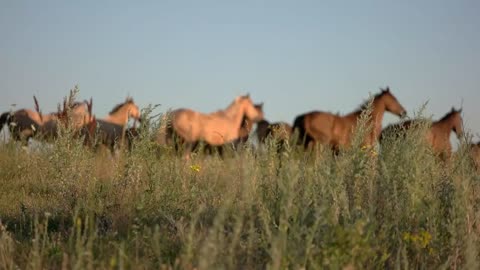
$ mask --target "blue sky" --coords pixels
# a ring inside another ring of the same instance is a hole
[[[409,112],[418,109],[424,102],[429,101],[426,114],[439,118],[454,106],[463,105],[466,124],[474,133],[480,133],[480,107],[475,104],[480,101],[480,1],[215,1],[62,1],[11,1],[0,0],[0,111],[7,111],[14,102],[19,107],[33,107],[32,94],[38,95],[43,111],[55,110],[57,104],[75,84],[79,84],[81,98],[94,97],[94,112],[101,118],[117,103],[122,102],[129,93],[140,106],[162,103],[161,112],[169,108],[187,107],[206,112],[226,107],[236,95],[250,92],[254,101],[264,101],[266,116],[269,120],[291,122],[296,115],[314,109],[345,113],[355,109],[365,98],[387,84]],[[386,117],[386,122],[395,121],[395,117]]]

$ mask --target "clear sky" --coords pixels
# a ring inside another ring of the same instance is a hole
[[[94,97],[94,113],[101,118],[117,103],[122,102],[129,93],[140,106],[162,103],[160,112],[170,108],[187,107],[207,112],[226,107],[236,95],[250,92],[254,101],[265,101],[266,117],[270,120],[291,122],[296,115],[314,109],[345,113],[351,111],[372,93],[387,84],[410,113],[428,100],[427,114],[439,118],[454,106],[463,106],[466,126],[475,133],[480,133],[480,108],[477,104],[480,100],[480,0],[432,1],[189,1],[38,1],[0,0],[0,111],[7,111],[13,102],[19,107],[33,107],[32,94],[38,95],[43,112],[55,110],[57,104],[76,83],[80,86],[80,98]],[[387,122],[396,120],[394,116],[385,118]]]

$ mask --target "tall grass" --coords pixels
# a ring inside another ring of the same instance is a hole
[[[480,179],[471,162],[465,142],[449,163],[444,163],[435,157],[421,135],[427,125],[421,125],[405,133],[404,137],[387,136],[380,149],[362,147],[363,138],[369,129],[363,116],[352,146],[335,156],[325,147],[306,153],[291,143],[278,155],[274,137],[260,151],[249,147],[226,153],[226,157],[195,155],[188,164],[167,145],[157,145],[153,140],[159,122],[146,123],[131,152],[121,151],[114,157],[92,151],[83,147],[81,138],[76,138],[65,129],[51,147],[27,151],[12,142],[0,145],[0,269],[290,269],[455,269],[459,268],[478,269],[480,224]]]

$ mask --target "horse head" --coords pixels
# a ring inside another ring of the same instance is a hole
[[[381,88],[381,92],[378,96],[379,99],[382,100],[386,110],[402,118],[406,116],[408,114],[407,113],[403,106],[399,103],[397,99],[391,92],[389,87],[382,89]]]
[[[451,121],[450,119],[452,129],[456,134],[458,139],[459,138],[463,135],[463,120],[461,114],[463,109],[456,110],[453,106],[452,109],[450,113],[449,112]]]

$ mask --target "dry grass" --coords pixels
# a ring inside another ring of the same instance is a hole
[[[0,269],[220,269],[408,269],[457,268],[478,269],[480,225],[480,178],[473,166],[465,143],[447,166],[437,159],[418,134],[422,127],[409,131],[405,139],[387,139],[380,151],[362,148],[360,141],[367,128],[361,125],[352,148],[335,157],[327,150],[307,154],[294,147],[289,147],[278,156],[273,141],[262,152],[246,148],[238,153],[228,152],[226,158],[196,156],[187,164],[167,146],[160,148],[150,141],[148,134],[137,142],[132,153],[120,152],[114,159],[106,154],[93,153],[65,134],[49,149],[27,152],[14,143],[0,144]]]

